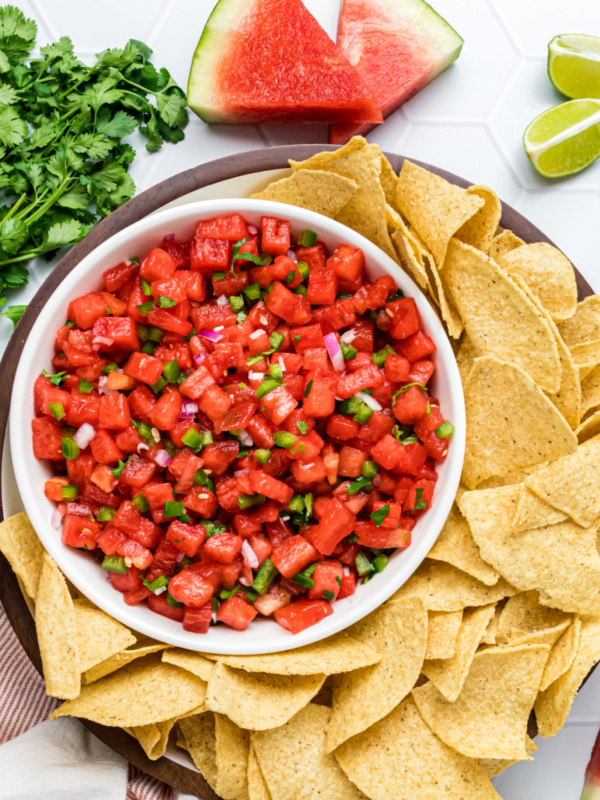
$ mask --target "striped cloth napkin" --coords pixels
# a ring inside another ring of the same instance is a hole
[[[0,604],[0,777],[0,800],[126,800],[193,800],[191,795],[183,794],[138,770],[97,739],[78,720],[66,718],[50,721],[47,717],[60,702],[46,695],[44,682],[22,648]]]

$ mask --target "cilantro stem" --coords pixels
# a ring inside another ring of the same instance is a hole
[[[3,218],[3,222],[9,219],[15,214],[19,207],[27,196],[27,193],[22,193],[18,199]]]

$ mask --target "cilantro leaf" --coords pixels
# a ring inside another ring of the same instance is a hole
[[[323,590],[323,597],[318,599],[323,599],[329,602],[333,601],[335,598],[335,593],[328,590]]]
[[[0,109],[0,142],[5,145],[12,146],[20,144],[27,134],[27,126],[25,122],[12,107],[5,106]]]
[[[99,132],[107,135],[113,137],[121,138],[130,134],[137,128],[137,123],[136,119],[125,111],[118,111],[111,117],[109,109],[103,108],[98,116],[98,121],[96,127]]]
[[[7,201],[0,211],[0,308],[6,290],[28,282],[27,260],[78,242],[91,226],[132,197],[136,186],[127,171],[136,154],[132,147],[121,140],[138,129],[148,140],[148,150],[158,150],[164,141],[180,142],[188,119],[185,95],[166,69],[158,69],[150,63],[151,49],[138,40],[130,40],[124,47],[104,50],[90,67],[76,57],[73,43],[67,36],[39,48],[39,54],[30,59],[37,32],[36,24],[13,6],[0,7],[0,191]],[[17,319],[14,307],[5,314]]]
[[[370,518],[376,527],[380,527],[383,523],[385,519],[389,514],[390,510],[390,505],[386,504],[376,511],[375,511],[370,514]]]
[[[301,435],[306,435],[308,427],[307,423],[301,420],[300,420],[296,422],[296,425]]]
[[[56,386],[56,387],[60,386],[66,374],[66,371],[61,372],[54,374],[49,373],[42,369],[42,375],[49,378],[52,385]]]
[[[15,89],[9,85],[5,83],[0,83],[0,106],[6,106],[13,105],[18,97],[17,93]]]
[[[4,312],[0,314],[0,316],[10,319],[15,327],[28,307],[25,305],[14,305],[16,306],[11,306]]]

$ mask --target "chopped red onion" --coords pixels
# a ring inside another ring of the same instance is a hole
[[[351,344],[352,342],[356,337],[356,332],[352,330],[348,331],[347,331],[341,335],[340,340],[346,344]]]
[[[258,380],[262,381],[264,377],[265,373],[259,372],[249,371],[248,376],[249,380]]]
[[[242,576],[240,576],[238,580],[239,580],[239,583],[245,586],[251,586],[253,582],[253,579],[249,579]]]
[[[222,295],[217,298],[216,303],[217,306],[225,305],[229,303],[229,299],[226,295]]]
[[[150,449],[148,445],[142,442],[137,445],[137,453],[141,455],[143,453],[149,450]]]
[[[251,436],[246,430],[242,429],[238,437],[241,443],[246,446],[250,447],[254,446],[254,442]]]
[[[211,341],[215,343],[219,341],[223,338],[222,334],[213,330],[203,329],[198,332],[198,335]]]
[[[63,516],[57,507],[55,508],[51,516],[51,524],[54,529],[58,529],[61,524]]]
[[[298,258],[295,250],[293,249],[289,249],[287,253],[287,257],[294,261],[296,263],[298,262]]]
[[[164,241],[167,242],[174,242],[175,238],[175,234],[173,233],[171,233],[164,236]]]
[[[160,450],[154,455],[154,460],[157,465],[163,468],[166,468],[172,460],[166,450]]]
[[[182,404],[181,411],[179,417],[181,419],[191,419],[198,413],[199,409],[198,404],[192,401],[187,401]]]
[[[381,475],[377,474],[378,475],[375,475],[371,481],[373,485],[376,489],[380,487],[382,480],[382,479]]]
[[[255,553],[248,541],[244,540],[242,544],[242,548],[241,551],[243,559],[246,565],[251,569],[258,569],[259,565],[258,558]]]
[[[344,371],[345,367],[343,355],[340,346],[334,333],[329,333],[324,336],[324,340],[329,355],[335,371]]]
[[[258,233],[258,229],[255,226],[251,225],[247,225],[247,229],[250,235],[255,235]]]
[[[259,337],[265,333],[266,332],[262,329],[258,329],[254,331],[249,335],[249,339],[255,339]]]
[[[176,563],[181,563],[181,562],[185,556],[185,552],[181,551],[176,558]]]
[[[242,469],[239,470],[235,471],[234,472],[233,474],[235,478],[236,478],[243,474],[246,471]]]
[[[193,359],[196,364],[201,364],[203,360],[207,357],[208,353],[198,353],[193,356]]]
[[[101,375],[98,382],[98,393],[101,395],[106,395],[116,393],[116,390],[112,390],[107,388],[107,376]]]
[[[365,403],[368,407],[374,411],[381,411],[382,407],[380,403],[370,395],[363,392],[359,392],[355,395]]]
[[[88,423],[83,423],[78,429],[74,435],[73,439],[80,449],[82,450],[86,449],[95,436],[96,432],[93,426]]]

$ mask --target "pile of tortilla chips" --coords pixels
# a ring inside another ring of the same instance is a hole
[[[412,275],[428,297],[454,340],[464,386],[467,417],[467,449],[461,486],[445,526],[425,562],[388,602],[342,634],[292,651],[260,656],[223,656],[194,653],[143,640],[74,593],[42,547],[23,514],[0,525],[0,545],[34,606],[48,692],[67,701],[51,716],[75,716],[123,728],[136,737],[150,758],[163,756],[169,737],[188,752],[210,786],[225,800],[360,800],[492,800],[499,797],[490,779],[515,762],[531,760],[537,744],[526,734],[533,710],[541,736],[555,735],[565,722],[577,690],[600,657],[600,298],[591,297],[578,304],[574,272],[565,256],[547,243],[526,243],[500,226],[501,205],[493,190],[480,185],[462,189],[406,160],[398,177],[378,147],[358,137],[340,150],[318,154],[303,163],[292,163],[292,174],[254,196],[306,207],[335,218],[368,237]]]

